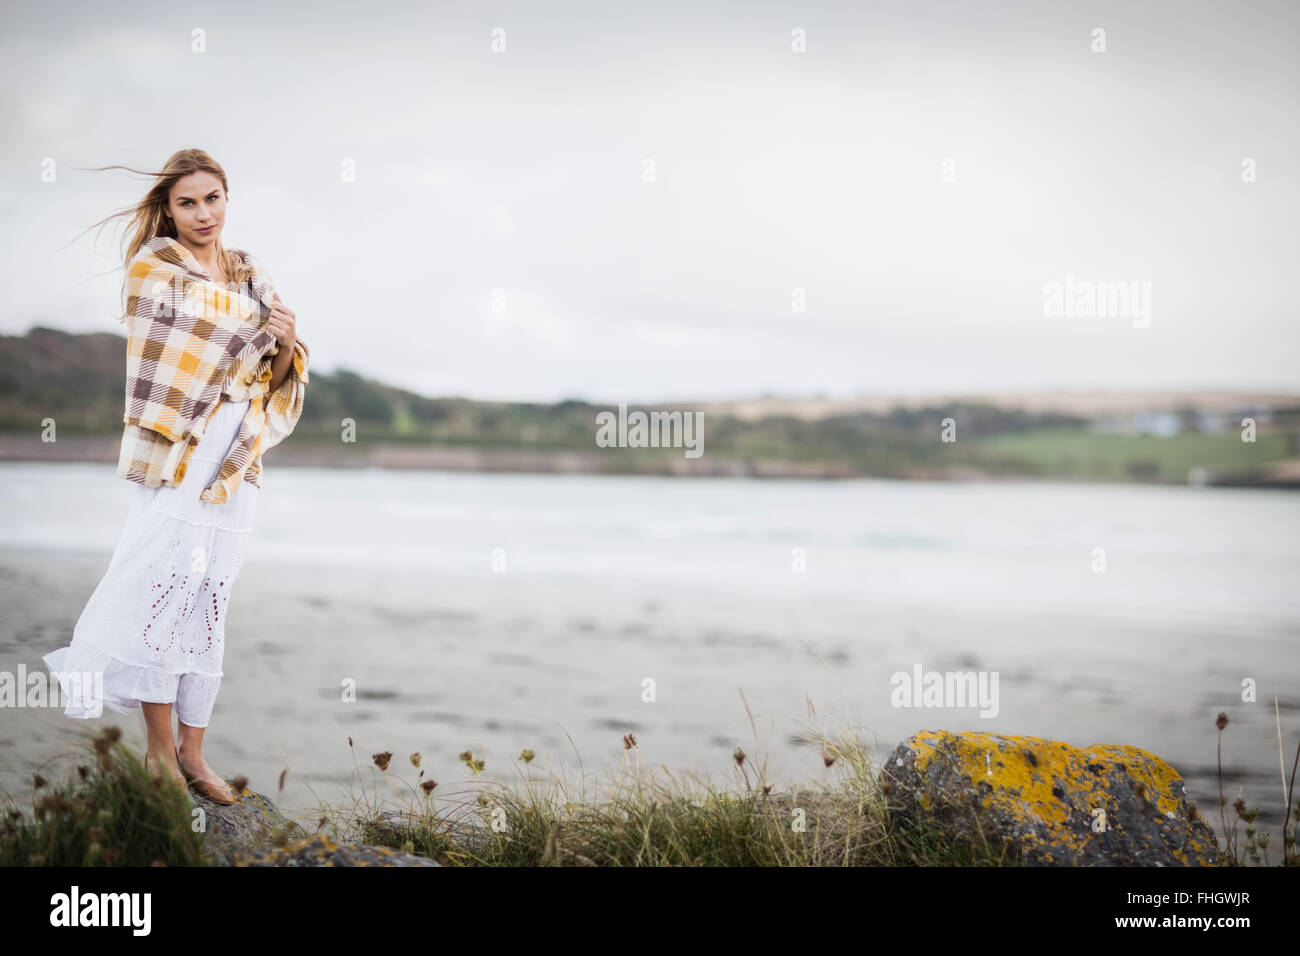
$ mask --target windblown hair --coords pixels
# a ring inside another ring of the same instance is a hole
[[[175,223],[163,213],[169,204],[170,190],[179,179],[198,171],[209,172],[220,179],[223,191],[229,196],[227,177],[222,167],[204,150],[191,148],[177,151],[166,162],[161,171],[152,172],[119,165],[95,168],[100,170],[121,169],[155,178],[155,183],[146,195],[134,206],[109,216],[90,227],[101,226],[118,216],[129,216],[126,233],[129,238],[123,260],[125,270],[146,241],[158,236],[177,238]],[[223,270],[237,288],[249,279],[253,271],[251,264],[226,249],[218,238],[217,255]],[[122,312],[117,321],[124,323],[129,322],[126,306],[126,279],[125,275],[122,290]]]

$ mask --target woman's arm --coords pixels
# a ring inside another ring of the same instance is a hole
[[[294,311],[286,306],[277,293],[273,292],[275,303],[270,314],[269,326],[275,334],[279,350],[272,360],[272,376],[269,390],[273,392],[282,384],[290,370],[295,352],[296,338],[296,317]]]
[[[270,391],[275,391],[283,383],[291,368],[295,351],[296,335],[287,343],[280,342],[277,354],[272,357]]]

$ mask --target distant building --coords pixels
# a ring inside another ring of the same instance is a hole
[[[1099,415],[1090,422],[1089,429],[1095,433],[1169,437],[1188,432],[1211,434],[1222,434],[1241,429],[1242,420],[1248,418],[1263,427],[1278,418],[1270,407],[1257,405],[1243,405],[1228,411],[1196,409],[1188,407],[1167,411],[1145,410],[1128,414],[1113,414]],[[1283,413],[1282,422],[1287,419]]]
[[[1197,411],[1194,417],[1194,427],[1199,432],[1216,433],[1226,431],[1230,426],[1232,420],[1228,414],[1220,412]]]
[[[1240,427],[1242,418],[1253,418],[1258,426],[1270,423],[1273,418],[1272,411],[1269,407],[1254,405],[1248,406],[1239,406],[1232,414],[1231,427]]]
[[[1180,415],[1175,412],[1158,412],[1144,411],[1135,413],[1132,417],[1133,431],[1138,434],[1146,434],[1167,437],[1178,434],[1180,430]]]
[[[1195,413],[1194,426],[1198,432],[1219,433],[1240,429],[1242,419],[1251,418],[1259,427],[1268,424],[1272,421],[1272,410],[1264,406],[1252,405],[1250,406],[1240,406],[1230,411],[1224,412],[1199,411]]]

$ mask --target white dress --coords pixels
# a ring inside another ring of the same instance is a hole
[[[76,623],[72,642],[42,658],[64,690],[67,717],[100,717],[104,707],[126,715],[143,701],[174,703],[178,718],[192,727],[207,727],[221,680],[228,603],[254,522],[261,489],[244,480],[224,504],[203,502],[198,496],[217,473],[236,435],[250,402],[231,402],[223,397],[193,453],[181,485],[150,488],[132,481],[128,514],[109,566]]]

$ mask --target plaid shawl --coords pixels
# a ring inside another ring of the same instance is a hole
[[[181,484],[191,457],[213,413],[222,402],[251,400],[238,432],[215,478],[200,494],[203,501],[224,504],[243,480],[261,488],[261,455],[292,432],[303,411],[310,350],[298,336],[291,368],[278,389],[270,391],[272,357],[280,350],[268,322],[275,291],[269,275],[246,251],[230,250],[255,268],[249,285],[237,292],[221,287],[178,240],[159,236],[146,241],[128,267],[126,285],[129,328],[123,437],[117,475],[150,487]]]

